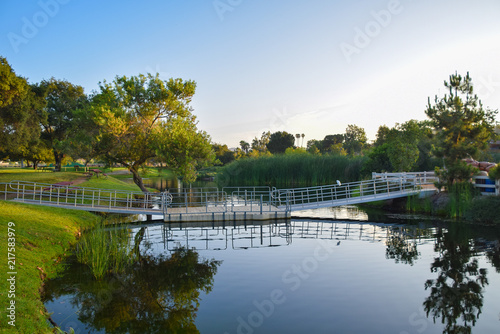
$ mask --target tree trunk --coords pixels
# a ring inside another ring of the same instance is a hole
[[[40,161],[35,161],[37,160],[33,161],[33,169],[36,170],[37,170],[39,162]]]
[[[54,171],[58,171],[57,172],[61,171],[62,164],[62,160],[64,155],[61,153],[55,150],[54,151],[55,167]]]
[[[129,166],[128,170],[132,173],[134,182],[141,190],[142,191],[146,193],[148,191],[145,187],[143,183],[143,181],[139,174],[137,169],[134,168],[134,166]]]

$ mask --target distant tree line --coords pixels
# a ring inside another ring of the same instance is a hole
[[[392,127],[381,125],[376,133],[376,141],[369,143],[364,129],[355,125],[348,125],[344,133],[327,135],[321,140],[312,139],[307,141],[307,148],[295,144],[305,135],[298,134],[294,135],[285,131],[279,131],[274,133],[264,132],[260,138],[255,137],[251,144],[243,140],[240,141],[240,147],[233,152],[225,145],[214,144],[216,155],[220,164],[226,164],[243,158],[269,156],[275,154],[286,154],[305,153],[315,155],[336,155],[352,157],[365,156],[362,172],[367,176],[372,172],[403,172],[436,170],[445,186],[468,180],[475,172],[474,168],[462,161],[467,158],[482,160],[490,159],[488,144],[497,138],[495,131],[497,110],[485,109],[473,91],[472,81],[468,73],[464,78],[456,73],[443,83],[450,93],[441,98],[435,97],[434,103],[429,102],[425,112],[428,117],[425,121],[410,120]]]
[[[56,170],[60,170],[64,158],[81,159],[87,163],[96,159],[111,164],[119,164],[128,168],[138,186],[146,191],[138,170],[147,163],[156,163],[165,165],[189,182],[194,180],[199,169],[213,164],[226,165],[236,160],[286,154],[337,155],[351,157],[364,156],[364,172],[397,172],[431,170],[438,166],[437,172],[446,184],[467,180],[475,169],[462,160],[468,158],[485,159],[489,141],[495,139],[494,127],[497,110],[485,109],[473,91],[472,81],[468,74],[464,77],[455,73],[444,84],[449,93],[431,103],[430,98],[426,111],[427,121],[410,120],[392,127],[380,125],[374,143],[369,143],[364,129],[352,124],[348,125],[344,133],[327,135],[322,140],[310,139],[303,148],[305,134],[292,134],[285,131],[264,132],[249,143],[242,139],[234,152],[224,144],[213,143],[207,133],[198,129],[190,104],[196,88],[195,81],[178,79],[160,80],[158,75],[118,76],[111,82],[101,82],[97,92],[86,94],[81,86],[53,78],[32,84],[16,74],[5,58],[0,57],[0,159],[23,160],[31,162],[35,169],[40,162],[53,162]]]

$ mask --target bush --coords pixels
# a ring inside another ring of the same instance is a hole
[[[500,196],[481,196],[475,198],[472,202],[470,206],[466,211],[464,215],[464,218],[469,221],[478,223],[495,224],[500,224],[500,216],[498,213],[498,207],[500,207]]]
[[[490,179],[495,180],[500,179],[500,164],[497,164],[496,166],[490,169],[488,174],[490,178]]]

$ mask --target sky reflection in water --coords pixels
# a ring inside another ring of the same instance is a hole
[[[448,229],[418,225],[395,225],[354,222],[312,220],[303,218],[286,223],[208,224],[148,225],[142,247],[148,260],[129,274],[99,282],[92,281],[85,267],[76,264],[68,268],[68,275],[47,283],[47,308],[55,321],[63,327],[74,327],[77,333],[154,333],[163,331],[193,333],[388,333],[478,333],[494,333],[500,330],[500,290],[498,229],[480,229],[456,224]],[[133,234],[139,231],[138,226],[130,228]]]

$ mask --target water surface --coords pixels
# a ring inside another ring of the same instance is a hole
[[[446,226],[414,221],[410,224],[393,224],[297,218],[289,222],[205,224],[185,223],[181,225],[153,224],[129,225],[131,237],[143,228],[145,237],[141,244],[144,260],[126,275],[110,277],[100,282],[93,280],[86,267],[72,263],[61,278],[47,282],[46,306],[54,321],[64,328],[74,327],[77,333],[313,333],[467,333],[498,333],[500,329],[500,250],[498,229],[473,227],[460,224]]]

